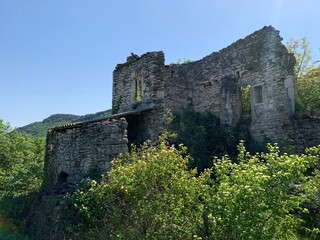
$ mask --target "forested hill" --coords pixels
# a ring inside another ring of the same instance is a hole
[[[45,136],[48,128],[49,128],[69,123],[86,121],[91,120],[97,119],[110,116],[111,114],[111,110],[105,110],[107,111],[103,111],[92,114],[88,114],[80,116],[79,115],[67,114],[54,114],[52,115],[40,122],[35,122],[19,128],[17,128],[18,131],[27,133],[34,136]]]

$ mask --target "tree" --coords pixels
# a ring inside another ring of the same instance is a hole
[[[189,166],[193,168],[197,168],[199,172],[203,171],[206,168],[210,168],[212,165],[212,160],[213,156],[222,156],[225,154],[236,155],[237,140],[233,131],[229,128],[220,124],[220,120],[213,114],[209,112],[200,113],[195,111],[192,105],[190,105],[180,114],[174,114],[171,121],[168,125],[168,129],[174,132],[176,136],[170,140],[177,145],[183,143],[188,148],[188,152],[192,158],[191,159]]]
[[[297,86],[297,110],[302,113],[313,114],[320,114],[320,66],[317,67],[316,64],[320,62],[313,60],[312,51],[308,41],[305,37],[300,40],[296,40],[292,39],[288,42],[287,47],[289,52],[293,53],[296,59],[295,71]]]
[[[299,40],[294,39],[290,39],[288,43],[287,44],[287,48],[290,53],[293,53],[296,59],[295,72],[297,79],[299,79],[308,72],[315,67],[314,66],[314,65],[312,53],[312,49],[310,48],[310,44],[305,36]]]
[[[31,195],[39,189],[42,182],[43,165],[44,157],[44,138],[34,138],[30,136],[11,129],[9,125],[3,123],[3,122],[0,118],[0,201],[0,216],[8,218],[16,223],[21,223],[24,219]]]
[[[301,111],[299,112],[307,113],[313,115],[319,115],[320,113],[320,67],[316,67],[318,68],[313,68],[300,78],[298,79],[297,84],[297,108]]]

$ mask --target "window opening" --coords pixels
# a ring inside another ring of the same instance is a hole
[[[257,104],[262,103],[263,101],[262,91],[262,87],[261,85],[259,86],[255,86],[254,89],[254,103]]]
[[[241,87],[241,102],[242,106],[241,111],[241,120],[244,121],[251,121],[251,87],[250,85],[246,85]]]
[[[133,102],[134,104],[138,103],[142,101],[142,84],[143,78],[141,72],[141,70],[137,70],[135,71],[134,84],[134,97]]]

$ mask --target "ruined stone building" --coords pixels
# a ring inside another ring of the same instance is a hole
[[[103,172],[108,171],[110,167],[110,162],[118,153],[128,151],[127,143],[139,138],[141,140],[154,139],[164,130],[164,116],[167,111],[178,113],[192,105],[195,111],[203,112],[210,111],[220,119],[221,124],[235,126],[239,123],[242,113],[242,106],[241,89],[246,87],[250,89],[251,121],[249,128],[254,139],[259,140],[268,139],[272,140],[287,139],[312,144],[320,144],[320,128],[318,120],[309,119],[307,123],[294,117],[295,109],[295,82],[293,76],[295,60],[282,43],[279,32],[270,26],[263,28],[219,51],[211,54],[200,60],[184,64],[175,64],[165,65],[164,52],[149,52],[140,56],[133,54],[127,58],[127,62],[117,65],[113,73],[113,93],[112,108],[114,115],[109,118],[57,127],[50,130],[48,134],[46,169],[46,181],[49,185],[66,179],[70,182],[75,182],[94,171]]]
[[[153,137],[161,132],[163,115],[166,110],[176,112],[184,110],[191,102],[195,111],[210,111],[220,118],[221,124],[236,125],[241,117],[241,88],[247,85],[251,85],[251,102],[252,116],[251,133],[257,140],[264,137],[275,139],[281,136],[281,125],[289,120],[294,112],[294,89],[293,72],[295,61],[293,55],[288,53],[286,48],[281,42],[281,38],[278,31],[271,27],[266,27],[240,40],[220,51],[209,55],[200,60],[186,64],[178,64],[164,65],[164,52],[151,52],[138,57],[130,56],[125,64],[118,64],[113,76],[113,107],[118,113],[131,111],[135,109],[143,109],[154,108],[152,112],[146,112],[141,115],[138,128],[145,132],[146,137]]]

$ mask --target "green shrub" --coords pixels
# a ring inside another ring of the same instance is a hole
[[[269,153],[262,153],[251,156],[245,149],[242,142],[239,146],[238,164],[232,162],[227,156],[221,159],[216,159],[214,168],[215,176],[210,200],[208,202],[209,211],[212,215],[209,225],[212,230],[211,236],[215,239],[298,239],[298,229],[306,235],[308,231],[308,240],[317,233],[318,229],[307,229],[302,227],[303,220],[298,215],[309,210],[302,207],[313,200],[319,190],[319,176],[317,172],[309,173],[308,170],[315,167],[319,158],[318,156],[304,155],[280,155],[277,145],[268,145]]]
[[[139,149],[133,148],[130,154],[124,154],[114,161],[112,170],[108,175],[108,181],[96,182],[92,180],[87,191],[82,190],[77,192],[71,199],[77,210],[77,215],[81,217],[80,226],[90,227],[89,232],[95,231],[95,226],[100,226],[110,239],[190,239],[191,236],[200,234],[203,206],[199,200],[205,197],[201,195],[206,192],[203,188],[207,188],[203,177],[195,178],[196,172],[187,170],[188,157],[185,156],[185,148],[183,147],[179,150],[172,146],[167,146],[166,141],[162,138],[157,146],[145,144]],[[94,238],[101,233],[101,229],[96,231]],[[91,237],[87,235],[88,240]]]
[[[108,176],[100,181],[88,180],[83,188],[75,193],[70,199],[73,209],[73,216],[75,220],[69,227],[69,233],[72,239],[210,239],[297,239],[301,236],[311,239],[319,239],[318,229],[306,223],[300,216],[309,212],[306,206],[316,199],[320,184],[318,172],[313,170],[319,160],[320,146],[311,150],[308,155],[294,155],[280,154],[277,145],[268,145],[269,152],[252,155],[245,149],[243,141],[238,147],[239,152],[237,163],[233,162],[226,156],[219,159],[215,157],[213,167],[205,170],[199,175],[193,170],[188,169],[188,157],[185,147],[181,146],[178,150],[173,146],[168,145],[165,137],[161,137],[157,145],[144,144],[140,149],[133,147],[131,153],[123,154],[112,163],[112,169]]]

